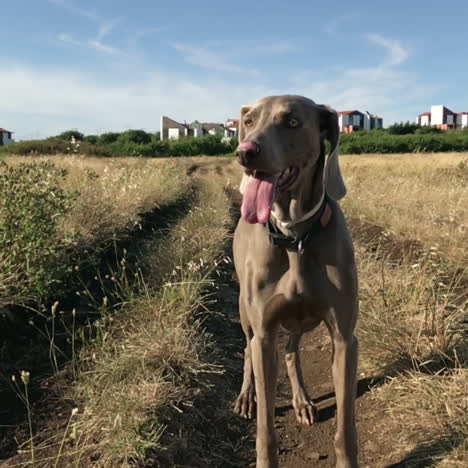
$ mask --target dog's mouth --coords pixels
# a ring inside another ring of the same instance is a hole
[[[242,217],[249,223],[266,223],[270,215],[272,206],[278,194],[288,189],[296,180],[299,173],[299,169],[295,167],[289,167],[278,173],[272,174],[261,171],[254,171],[247,169],[241,182],[240,191],[243,196],[243,200],[241,208]]]

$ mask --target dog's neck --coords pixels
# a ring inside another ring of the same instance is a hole
[[[325,193],[323,180],[324,162],[324,158],[320,158],[314,166],[307,166],[302,170],[301,179],[294,189],[290,191],[285,191],[280,198],[276,200],[272,208],[272,217],[279,229],[286,235],[300,235],[306,231],[309,223],[315,219],[323,202]]]

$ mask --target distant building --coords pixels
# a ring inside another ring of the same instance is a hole
[[[432,105],[430,112],[425,112],[419,115],[416,119],[416,123],[422,126],[429,125],[443,130],[454,129],[462,129],[468,126],[468,112],[454,112],[442,105]]]
[[[363,113],[357,110],[349,110],[347,111],[342,111],[338,112],[338,115],[340,132],[345,133],[350,133],[356,131],[364,130],[379,129],[383,128],[383,118],[376,115],[371,114],[367,111]]]
[[[0,145],[7,145],[13,143],[14,143],[14,141],[12,137],[12,132],[3,128],[0,128]]]
[[[239,121],[236,119],[228,119],[225,124],[219,123],[215,123],[199,122],[196,120],[188,124],[186,122],[180,123],[166,116],[161,116],[160,129],[161,139],[177,139],[185,137],[198,137],[208,135],[214,135],[218,134],[222,135],[226,138],[229,138],[238,134]]]

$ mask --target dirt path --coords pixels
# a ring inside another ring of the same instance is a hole
[[[306,467],[335,468],[334,438],[336,405],[331,373],[331,342],[325,326],[320,326],[312,332],[304,336],[301,346],[301,359],[305,383],[319,410],[319,421],[310,428],[297,423],[291,401],[291,391],[284,360],[284,352],[288,336],[280,331],[279,348],[279,357],[280,363],[276,402],[276,427],[279,445],[279,460],[281,468],[299,468]],[[359,376],[357,396],[357,419],[361,468],[401,468],[408,466],[404,461],[392,460],[384,454],[391,452],[390,448],[376,443],[373,434],[373,427],[383,416],[384,408],[378,406],[377,402],[372,399],[371,389],[381,380]],[[376,225],[374,233],[371,226],[363,226],[357,222],[352,227],[365,242],[371,244],[382,232]],[[416,251],[420,244],[407,242],[408,244],[389,245],[387,250],[397,256],[406,254],[410,251]],[[235,180],[236,172],[232,165],[214,166],[217,174]],[[234,216],[239,217],[240,195],[235,191],[231,191]],[[236,283],[230,283],[231,292],[227,295],[231,297],[238,295],[238,287]],[[255,420],[250,426],[252,440],[255,433]],[[202,169],[206,171],[214,169],[208,166]],[[255,453],[252,453],[251,459],[255,460]],[[239,389],[241,384],[240,379],[238,383]],[[253,461],[250,466],[256,466]]]

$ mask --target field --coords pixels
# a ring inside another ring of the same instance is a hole
[[[253,425],[238,418],[230,409],[241,382],[243,339],[237,316],[237,286],[233,278],[230,248],[231,236],[238,214],[240,169],[230,157],[142,158],[90,158],[76,155],[27,158],[7,156],[0,161],[0,308],[2,346],[0,350],[0,458],[5,466],[192,466],[203,467],[248,466],[254,461]],[[357,406],[362,467],[460,467],[468,465],[468,183],[468,153],[431,154],[346,155],[341,158],[349,193],[342,203],[355,240],[359,271],[361,313],[358,332],[361,351]],[[277,429],[279,434],[281,467],[333,467],[334,399],[330,373],[330,341],[321,327],[302,343],[304,377],[320,409],[320,422],[311,429],[295,425],[285,370],[281,368],[277,399]]]

